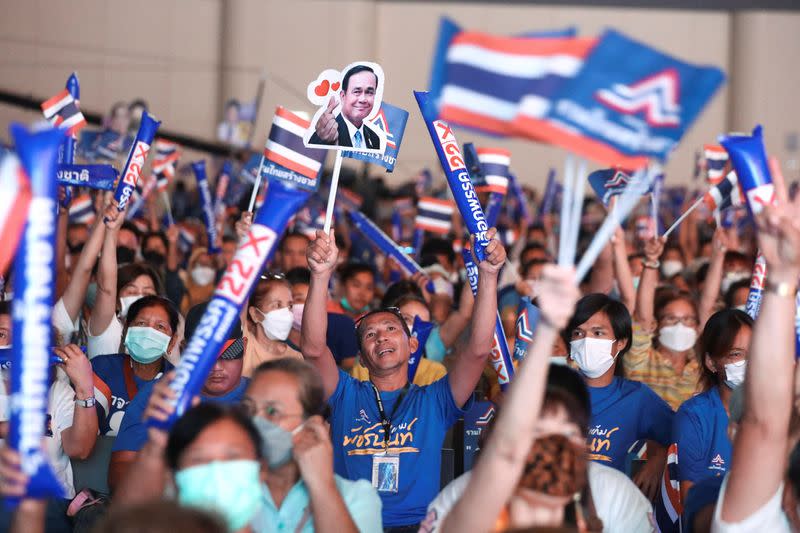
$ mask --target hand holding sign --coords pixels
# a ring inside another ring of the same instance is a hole
[[[334,229],[328,234],[318,229],[314,239],[309,245],[307,249],[307,257],[309,268],[314,275],[330,275],[335,269],[337,265],[338,253],[338,249],[335,242]]]
[[[338,125],[333,115],[333,111],[337,105],[335,97],[331,97],[328,105],[325,110],[320,116],[316,124],[315,129],[317,135],[325,144],[337,144],[338,129]]]
[[[480,272],[488,274],[497,274],[506,262],[506,251],[499,239],[496,238],[497,234],[496,228],[490,228],[486,235],[488,242],[485,248],[485,260],[477,262]],[[471,239],[472,249],[475,249],[474,236]]]

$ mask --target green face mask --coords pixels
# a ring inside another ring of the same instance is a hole
[[[132,359],[141,364],[146,364],[153,363],[166,354],[171,337],[150,327],[133,326],[128,328],[124,343]]]
[[[232,461],[217,461],[180,470],[175,475],[179,503],[185,506],[214,511],[223,517],[230,532],[238,531],[251,521],[262,504],[262,488],[260,478],[260,463],[254,460],[234,460]]]

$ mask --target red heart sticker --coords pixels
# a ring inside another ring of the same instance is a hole
[[[339,90],[340,84],[341,83],[337,82],[333,84],[332,83],[331,88],[334,92],[335,91]]]
[[[316,86],[314,90],[316,95],[320,97],[324,97],[328,93],[330,85],[328,80],[323,80],[320,84]]]

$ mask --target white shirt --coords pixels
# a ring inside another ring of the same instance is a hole
[[[74,333],[79,330],[79,317],[74,322],[71,320],[64,303],[63,298],[59,298],[53,308],[52,319],[52,323],[58,334],[60,346],[63,346],[69,343]]]
[[[742,521],[736,523],[724,522],[720,516],[728,479],[727,474],[719,494],[711,526],[712,533],[743,533],[747,532],[778,533],[788,533],[792,531],[788,520],[782,508],[783,484],[779,487],[777,491],[764,505]]]
[[[588,476],[596,511],[603,524],[603,532],[608,533],[623,533],[650,532],[654,530],[651,519],[652,505],[627,476],[610,467],[589,461]],[[471,476],[471,472],[466,472],[445,487],[428,507],[428,514],[422,525],[421,531],[433,533],[439,531],[444,519],[464,492]]]
[[[119,349],[122,335],[123,327],[122,322],[115,316],[104,331],[97,336],[87,335],[87,356],[91,359],[98,355],[113,354],[120,353]]]
[[[75,497],[72,466],[69,458],[63,449],[61,432],[72,426],[75,406],[75,393],[68,381],[61,379],[55,379],[48,392],[47,425],[45,436],[47,454],[55,475],[65,488],[65,498],[70,499]],[[0,421],[9,421],[8,397],[4,381],[0,378]]]

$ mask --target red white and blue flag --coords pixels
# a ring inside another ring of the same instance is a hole
[[[706,172],[707,182],[711,185],[717,185],[725,176],[725,168],[728,161],[728,153],[722,146],[716,145],[704,145],[703,151],[705,164],[703,166]]]
[[[631,175],[617,168],[596,170],[588,175],[588,180],[594,192],[604,205],[608,206],[610,201],[613,196],[621,195],[627,187],[628,183],[634,179]],[[652,186],[643,192],[643,194],[652,192]]]
[[[41,108],[46,119],[55,127],[68,130],[68,135],[75,135],[82,128],[86,125],[86,121],[78,106],[78,101],[74,99],[69,90],[65,88],[54,96],[41,104]]]
[[[154,144],[155,154],[152,165],[152,169],[159,192],[163,192],[167,190],[170,180],[174,177],[178,160],[180,157],[180,145],[163,139],[157,139]]]
[[[262,177],[275,178],[294,183],[304,189],[314,192],[319,188],[319,177],[327,154],[326,150],[306,147],[303,142],[303,136],[310,125],[309,121],[280,106],[276,108],[269,135],[264,148],[264,164],[262,168]]]
[[[575,28],[560,31],[529,33],[524,36],[501,36],[462,30],[450,20],[443,18],[440,24],[440,33],[431,76],[431,96],[439,110],[440,119],[494,135],[513,135],[512,124],[521,109],[538,117],[546,113],[550,99],[559,86],[578,72],[595,39],[574,38]]]
[[[678,533],[681,529],[681,516],[683,509],[680,494],[680,483],[678,479],[678,451],[677,444],[673,443],[667,449],[667,464],[662,477],[660,489],[656,497],[654,505],[654,513],[658,528],[661,533]]]
[[[711,210],[722,210],[736,205],[736,207],[745,205],[745,201],[739,189],[737,174],[731,170],[726,177],[708,190],[704,196],[704,201],[707,207]]]
[[[475,183],[475,189],[479,192],[491,192],[506,195],[509,183],[509,171],[511,155],[509,150],[498,148],[484,148],[478,147],[476,151],[481,170],[481,184]]]
[[[452,226],[452,217],[455,210],[455,203],[450,200],[446,200],[429,197],[424,197],[419,199],[417,206],[417,214],[415,218],[415,229],[443,235],[450,233]]]
[[[29,181],[17,156],[11,153],[6,153],[0,161],[0,273],[6,272],[8,266],[14,257],[27,219],[32,196]]]
[[[96,218],[96,214],[94,210],[94,203],[90,194],[81,194],[72,200],[70,205],[68,214],[70,223],[92,225]]]

